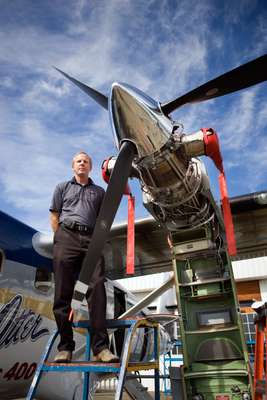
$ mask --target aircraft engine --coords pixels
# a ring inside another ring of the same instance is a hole
[[[203,134],[201,131],[190,135],[181,134],[181,132],[172,134],[167,142],[160,150],[137,161],[135,166],[139,173],[143,194],[144,205],[148,210],[159,222],[164,224],[168,230],[192,229],[207,223],[213,216],[213,211],[210,200],[209,182],[204,165],[196,156],[205,154],[204,151]]]
[[[143,199],[144,205],[153,216],[157,220],[169,230],[173,231],[191,229],[205,224],[213,218],[214,213],[211,201],[209,181],[204,164],[196,157],[202,155],[206,154],[206,150],[204,140],[204,133],[202,130],[188,135],[182,134],[182,128],[180,124],[173,123],[174,129],[167,142],[157,151],[143,157],[136,157],[132,166],[131,177],[139,178],[143,194]],[[111,157],[104,161],[102,167],[102,174],[105,181],[108,182],[116,161],[116,157]],[[212,130],[207,133],[213,134]]]
[[[121,83],[113,83],[109,100],[110,120],[118,149],[124,141],[132,142],[136,148],[136,155],[134,159],[132,176],[138,176],[143,191],[144,205],[153,216],[169,230],[174,231],[181,229],[192,229],[207,223],[213,216],[213,211],[210,203],[208,179],[204,168],[199,160],[194,157],[205,154],[205,146],[208,141],[208,135],[214,131],[209,132],[205,129],[191,135],[182,134],[182,126],[163,114],[160,104],[139,90],[129,85]],[[111,171],[114,166],[114,159],[109,159],[104,168]]]

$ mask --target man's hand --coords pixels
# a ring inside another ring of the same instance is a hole
[[[53,231],[56,232],[58,228],[59,224],[59,213],[55,212],[51,212],[50,215],[50,223]]]

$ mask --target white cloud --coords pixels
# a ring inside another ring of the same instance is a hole
[[[11,77],[7,76],[5,77],[3,77],[0,82],[0,86],[4,88],[11,89],[9,88],[14,88],[14,82]]]
[[[23,104],[25,110],[30,109],[32,114],[33,110],[38,113],[43,112],[51,114],[51,113],[56,114],[60,111],[60,105],[59,101],[61,97],[66,96],[70,90],[69,85],[65,82],[60,86],[51,80],[40,80],[34,81],[32,85],[26,93],[22,96],[21,101]]]
[[[226,126],[224,131],[225,133],[221,141],[228,150],[240,150],[247,147],[251,141],[252,137],[250,133],[254,126],[253,121],[258,111],[257,108],[257,94],[259,89],[258,87],[242,92],[232,103],[231,109],[225,114],[224,118],[227,122]]]

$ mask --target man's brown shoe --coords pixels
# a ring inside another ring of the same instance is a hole
[[[55,357],[54,360],[55,363],[67,363],[71,361],[72,359],[72,351],[59,351]]]
[[[94,355],[93,361],[96,361],[106,363],[112,363],[119,362],[119,357],[118,357],[111,352],[108,348],[106,348],[101,351],[95,356]]]

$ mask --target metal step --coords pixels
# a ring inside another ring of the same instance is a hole
[[[129,378],[125,380],[124,387],[125,391],[127,392],[131,399],[136,400],[153,400],[153,399],[148,392],[146,387],[145,387],[141,384],[137,378],[132,378],[132,376],[129,380]]]

